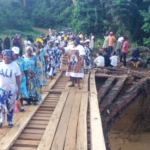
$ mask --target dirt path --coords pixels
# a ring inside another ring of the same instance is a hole
[[[49,34],[49,29],[40,28],[34,27],[32,28],[35,30],[41,32],[46,35]]]

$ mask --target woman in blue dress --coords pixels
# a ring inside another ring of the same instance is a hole
[[[41,66],[40,62],[38,60],[37,56],[34,56],[33,53],[33,48],[31,46],[27,46],[29,47],[26,47],[26,51],[24,59],[27,65],[28,71],[28,81],[29,79],[28,89],[29,97],[33,99],[33,104],[36,104],[36,101],[40,101],[41,99],[41,87],[39,78],[40,76],[41,71],[40,73]]]
[[[25,111],[24,110],[23,100],[27,100],[29,97],[28,98],[27,85],[28,85],[27,78],[27,66],[24,60],[24,59],[19,56],[20,50],[18,47],[13,47],[12,50],[14,52],[15,56],[15,60],[14,60],[19,66],[21,73],[21,77],[20,81],[21,79],[20,88],[20,95],[19,97],[21,101],[22,107],[21,106],[21,111]]]
[[[38,60],[41,64],[40,72],[41,70],[40,78],[41,86],[44,86],[48,84],[48,81],[46,77],[46,59],[48,55],[45,48],[43,48],[41,43],[39,41],[37,44],[38,49],[37,47],[36,51]]]

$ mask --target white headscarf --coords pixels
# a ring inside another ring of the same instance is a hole
[[[36,55],[36,53],[34,52],[32,47],[31,46],[27,46],[25,49],[26,54],[27,52],[27,50],[30,49],[32,53],[32,55]]]

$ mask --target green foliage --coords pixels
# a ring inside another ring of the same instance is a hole
[[[30,30],[32,26],[32,25],[28,19],[26,13],[25,13],[23,8],[22,5],[19,0],[10,0],[4,1],[6,0],[1,0],[0,3],[0,23],[1,21],[0,28],[1,30],[8,29],[15,29],[23,31]]]
[[[117,36],[120,32],[123,36],[127,36],[132,42],[136,42],[138,44],[145,44],[146,46],[150,46],[150,7],[149,9],[150,4],[150,0],[63,0],[65,1],[59,0],[0,0],[0,30],[2,31],[8,29],[14,29],[22,31],[32,30],[32,26],[37,27],[57,29],[59,30],[65,27],[71,27],[76,33],[79,32],[86,34],[94,33],[95,36],[99,38],[103,38],[102,34],[108,31],[113,31]]]
[[[150,33],[150,6],[148,10],[148,11],[143,10],[142,12],[141,10],[141,13],[144,18],[144,23],[142,27],[143,30],[146,34],[145,38],[143,40],[145,45],[150,47],[150,35],[149,37]]]

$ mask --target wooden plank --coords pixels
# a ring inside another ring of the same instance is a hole
[[[77,137],[77,142],[76,149],[79,150],[85,150],[89,149],[87,147],[87,119],[86,121],[87,116],[88,100],[88,93],[84,93],[86,94],[82,94],[81,104],[80,109],[79,120],[78,124]]]
[[[52,144],[52,142],[54,138],[55,133],[59,122],[60,116],[61,118],[62,111],[64,107],[66,100],[69,94],[69,92],[63,92],[57,105],[55,110],[54,111],[47,127],[40,143],[37,149],[38,150],[49,150]],[[50,138],[47,138],[48,137]]]
[[[126,78],[123,78],[119,79],[115,85],[111,88],[109,92],[105,97],[101,103],[100,106],[100,110],[103,115],[103,111],[104,113],[108,108],[109,110],[109,108],[114,101],[117,96],[122,89],[124,85],[124,83],[126,80]]]
[[[74,102],[72,108],[72,110],[70,118],[67,132],[65,141],[64,148],[66,150],[74,150],[76,147],[76,139],[77,127],[78,123],[79,113],[81,98],[82,94],[80,93],[76,93]]]
[[[98,91],[98,99],[99,103],[102,102],[102,101],[104,97],[108,92],[111,88],[113,83],[115,80],[115,78],[108,78],[102,86]]]
[[[121,76],[113,75],[103,74],[99,74],[97,73],[96,72],[95,77],[105,77],[109,78],[107,77],[120,78],[125,78],[129,76],[125,75],[119,75]]]
[[[32,129],[24,129],[22,133],[33,134],[43,134],[44,132],[44,130],[38,130],[34,129],[36,130]]]
[[[55,109],[53,114],[52,115],[48,125],[43,136],[39,145],[37,149],[38,150],[47,150],[51,149],[52,143],[54,139],[55,135],[58,125],[58,124],[60,120],[60,118],[62,114],[62,112],[64,108],[67,98],[70,98],[68,97],[69,93],[68,91],[64,91],[66,92],[62,92],[61,96],[56,107],[56,109]],[[67,88],[68,90],[71,88]],[[50,138],[47,138],[48,137]]]
[[[25,108],[25,112],[24,113],[18,112],[20,113],[15,113],[14,118],[14,122],[13,120],[14,126],[15,126],[18,121],[23,115],[28,114],[29,110],[27,110],[31,107],[34,107],[32,106],[26,106]],[[9,131],[10,130],[12,129],[10,128],[9,128],[7,123],[6,122],[2,125],[4,126],[0,129],[0,141]]]
[[[106,147],[104,139],[103,131],[102,127],[102,123],[100,115],[99,107],[98,107],[99,105],[98,104],[97,93],[95,79],[95,75],[96,74],[92,73],[90,79],[90,100],[89,98],[90,104],[90,121],[91,129],[90,127],[91,131],[91,149],[94,150],[106,150]]]
[[[98,106],[98,104],[97,95],[93,94],[91,94],[90,99],[90,117],[91,133],[91,147],[92,145],[91,149],[94,150],[106,150],[106,148],[104,138],[102,126],[102,120],[101,122],[100,112]]]
[[[18,139],[27,140],[41,140],[42,136],[41,134],[28,134],[22,133],[18,138]]]
[[[29,140],[17,140],[14,144],[14,146],[29,147],[37,147],[37,146],[39,143],[39,141]]]
[[[41,120],[41,121],[45,120],[49,120],[51,118],[49,117],[34,117],[31,119],[36,120]]]
[[[61,150],[63,149],[66,135],[69,121],[71,113],[73,102],[76,100],[74,99],[75,97],[76,88],[75,87],[71,89],[73,90],[69,92],[69,94],[66,104],[64,108],[64,110],[60,119],[60,120],[56,133],[51,149],[52,150]]]
[[[37,113],[40,114],[38,113],[43,114],[52,114],[54,112],[52,111],[44,111],[40,110],[42,111],[38,110]]]
[[[54,108],[39,108],[40,111],[44,111],[42,110],[46,111],[50,111],[48,112],[54,111]]]
[[[83,80],[83,86],[82,91],[88,91],[88,84],[89,86],[88,82],[89,78],[89,74],[85,74],[85,76]]]
[[[35,117],[51,117],[52,113],[45,114],[37,113],[36,112]]]
[[[47,125],[49,121],[42,121],[32,120],[31,119],[30,124],[36,124],[41,125],[39,124],[43,125]]]
[[[29,123],[26,127],[26,129],[46,129],[46,126],[48,125],[43,125],[31,124]]]
[[[29,114],[27,114],[20,118],[18,122],[16,123],[14,127],[9,130],[5,136],[5,137],[2,138],[0,142],[0,148],[3,150],[9,150],[11,146],[12,146],[14,142],[18,137],[28,123],[32,117],[38,109],[42,103],[42,102],[36,107],[32,107],[28,113]],[[61,76],[62,72],[57,76],[57,78],[51,81],[47,88],[50,89],[55,85],[60,76]],[[48,94],[48,92],[47,94],[46,92],[42,94],[42,99],[45,99]]]
[[[88,93],[89,79],[89,74],[85,74],[85,76],[83,82],[82,96],[81,101],[80,110],[78,124],[77,134],[77,138],[76,149],[79,150],[86,150],[88,149],[87,144],[87,115],[88,99],[88,95],[89,91]],[[87,91],[88,92],[83,92],[83,91]]]
[[[52,107],[53,108],[54,107],[55,109],[56,104],[52,104],[48,103],[50,104],[42,104],[41,107]]]
[[[95,74],[91,74],[90,77],[90,93],[93,94],[97,94],[96,86],[95,79]]]
[[[29,147],[31,148],[25,147],[14,147],[16,146],[13,147],[9,150],[36,150],[36,148],[33,148]]]

